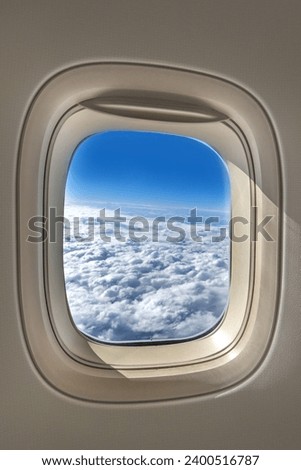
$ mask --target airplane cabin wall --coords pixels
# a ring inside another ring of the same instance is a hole
[[[1,260],[0,266],[1,330],[0,352],[1,401],[0,447],[10,449],[103,449],[194,448],[221,449],[300,448],[301,418],[301,379],[300,368],[301,346],[301,291],[300,287],[301,269],[301,169],[300,94],[301,72],[300,54],[301,34],[300,22],[301,4],[298,0],[231,0],[223,1],[201,0],[130,0],[124,1],[84,0],[1,0],[0,5],[1,94],[0,148]],[[284,223],[283,279],[277,325],[271,348],[258,370],[242,383],[222,393],[197,398],[149,404],[99,404],[80,401],[60,394],[44,381],[33,364],[23,337],[17,286],[16,213],[16,176],[19,139],[26,112],[36,93],[45,82],[59,72],[76,65],[105,61],[159,64],[210,73],[233,81],[257,97],[267,110],[274,126],[279,144],[283,177]]]

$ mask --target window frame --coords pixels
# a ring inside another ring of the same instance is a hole
[[[244,325],[249,294],[248,279],[251,266],[251,254],[250,227],[248,227],[248,240],[244,243],[232,245],[231,254],[231,264],[238,265],[238,259],[244,259],[238,275],[231,268],[230,277],[229,306],[221,322],[208,335],[189,340],[189,344],[183,341],[168,344],[168,361],[166,357],[166,344],[146,344],[139,346],[130,344],[110,345],[88,338],[82,333],[83,342],[77,336],[78,331],[71,317],[66,299],[62,257],[63,232],[61,224],[57,242],[50,242],[45,245],[45,270],[48,274],[47,285],[51,319],[55,329],[62,342],[73,355],[82,358],[87,356],[85,349],[87,342],[94,352],[108,364],[118,369],[155,369],[158,374],[158,368],[177,367],[203,361],[219,354],[232,343],[239,334]],[[231,199],[238,202],[232,206],[232,217],[244,216],[248,220],[251,215],[248,209],[252,205],[251,194],[251,184],[236,184],[235,168],[230,159],[245,158],[245,172],[250,168],[241,142],[236,135],[232,135],[231,127],[222,122],[198,123],[193,129],[191,123],[175,123],[139,120],[116,116],[111,116],[79,107],[61,125],[53,141],[50,152],[51,156],[46,177],[45,214],[48,208],[55,208],[61,217],[64,213],[62,189],[65,193],[65,186],[70,160],[82,138],[107,130],[118,130],[121,125],[128,126],[127,130],[138,130],[167,132],[171,129],[174,134],[179,134],[201,140],[207,137],[207,143],[211,146],[215,141],[215,149],[221,145],[225,153],[223,157],[228,165],[232,195]],[[247,281],[239,289],[239,283],[243,277]],[[227,148],[223,141],[231,141],[231,148]],[[216,341],[217,334],[222,338],[228,337],[226,341],[222,339]],[[70,325],[76,329],[76,333],[72,335]],[[68,317],[70,324],[65,324]],[[64,311],[63,316],[61,310],[63,305]],[[68,335],[62,334],[68,331]],[[129,352],[124,348],[130,348]]]
[[[261,106],[248,94],[232,84],[207,75],[187,71],[142,65],[110,64],[96,64],[72,69],[59,75],[47,84],[36,99],[27,119],[20,151],[19,182],[19,274],[24,330],[33,357],[44,377],[58,389],[74,396],[101,401],[144,401],[192,396],[224,389],[245,377],[259,364],[270,341],[274,325],[278,294],[280,229],[280,177],[277,146],[271,124]],[[231,244],[232,252],[229,308],[220,324],[209,335],[184,342],[142,346],[102,344],[90,341],[75,328],[68,312],[63,273],[62,230],[56,243],[28,243],[28,221],[33,215],[42,214],[47,217],[49,207],[56,207],[62,216],[66,175],[73,151],[82,139],[95,132],[124,128],[128,129],[158,131],[190,136],[208,143],[228,162],[232,193],[232,216],[243,215],[250,219],[247,242]],[[119,91],[144,97],[144,89],[182,101],[205,103],[205,110],[212,110],[217,119],[196,122],[169,121],[143,117],[143,102],[139,109],[142,113],[137,118],[137,106],[131,115],[119,115],[120,110],[95,109],[99,99],[108,91],[120,101]],[[255,233],[256,222],[268,214],[273,216],[271,229],[274,240],[271,244],[259,238],[255,245],[251,240]],[[141,384],[135,388],[138,379],[147,380],[147,389]],[[272,172],[276,184],[272,187],[268,182]],[[269,271],[263,263],[264,258],[270,259]],[[121,385],[112,394],[117,378]],[[51,359],[46,353],[52,351]],[[156,386],[159,379],[161,387]]]

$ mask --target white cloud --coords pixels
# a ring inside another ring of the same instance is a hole
[[[229,269],[229,239],[213,243],[211,241],[212,235],[219,233],[216,227],[213,232],[202,232],[203,243],[195,242],[189,236],[189,225],[185,226],[188,236],[180,243],[166,242],[166,235],[173,235],[164,227],[160,227],[158,243],[148,240],[138,244],[127,238],[126,243],[113,240],[108,243],[103,242],[99,236],[99,225],[95,224],[95,241],[78,241],[73,236],[64,246],[64,264],[67,296],[71,313],[78,328],[83,332],[99,340],[117,342],[121,341],[164,340],[180,339],[202,334],[216,325],[223,313],[228,301]],[[98,217],[98,210],[90,208],[77,206],[65,206],[65,216],[71,219],[75,216],[80,217],[81,225],[80,233],[84,238],[88,232],[88,217]],[[128,235],[128,225],[122,224],[123,235]],[[107,235],[112,234],[112,229],[108,228]],[[141,209],[139,215],[147,216]],[[150,225],[152,220],[148,218]]]

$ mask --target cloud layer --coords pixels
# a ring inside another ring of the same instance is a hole
[[[229,237],[220,242],[212,242],[212,236],[219,233],[216,227],[213,232],[198,232],[203,238],[202,243],[191,240],[188,224],[184,227],[187,233],[186,239],[178,243],[166,242],[167,235],[172,235],[165,226],[159,228],[159,242],[153,242],[149,239],[143,242],[137,243],[128,238],[128,224],[122,223],[122,232],[126,238],[126,242],[115,241],[105,243],[99,236],[99,226],[95,225],[94,240],[84,240],[88,233],[89,217],[97,217],[99,212],[91,208],[75,206],[65,206],[65,216],[71,220],[75,216],[80,217],[80,233],[82,240],[76,240],[71,232],[70,240],[64,243],[64,266],[67,295],[70,311],[74,321],[80,331],[98,340],[107,342],[160,341],[188,338],[205,333],[217,324],[224,312],[228,301],[229,279]],[[106,234],[113,235],[109,223]],[[150,226],[153,221],[148,218]]]

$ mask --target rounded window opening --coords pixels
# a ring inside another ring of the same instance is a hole
[[[114,130],[91,135],[79,144],[71,159],[65,190],[64,215],[65,219],[64,248],[64,271],[66,292],[70,314],[74,324],[79,331],[94,341],[116,344],[146,344],[186,341],[209,333],[219,325],[227,309],[230,283],[230,250],[229,223],[231,215],[231,193],[229,172],[223,159],[213,148],[201,141],[190,137],[154,132]]]

